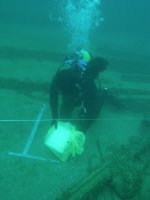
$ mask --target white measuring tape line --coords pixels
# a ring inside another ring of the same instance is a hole
[[[111,121],[124,120],[140,120],[145,119],[150,120],[150,117],[147,118],[143,117],[137,117],[133,118],[135,117],[131,118],[133,117],[129,117],[127,118],[101,118],[89,119],[91,118],[87,119],[78,118],[72,119],[74,118],[70,119],[43,119],[39,121],[42,122],[49,122],[53,120],[62,121],[76,121],[80,120],[82,121],[87,120],[91,121],[89,120],[102,121],[109,121],[113,120]],[[21,120],[17,119],[6,119],[4,120],[0,120],[0,122],[34,122],[37,120],[35,119],[25,119]]]

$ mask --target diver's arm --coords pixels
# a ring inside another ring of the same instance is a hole
[[[57,127],[58,111],[58,93],[56,85],[56,79],[54,78],[51,83],[50,88],[50,93],[49,93],[50,95],[49,102],[51,110],[52,116],[52,125],[55,125]]]

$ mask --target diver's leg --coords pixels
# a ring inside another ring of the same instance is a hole
[[[99,95],[101,96],[98,95],[97,97],[92,99],[88,99],[85,103],[86,111],[85,115],[84,115],[82,120],[80,122],[80,128],[81,126],[80,130],[85,131],[90,127],[95,120],[97,120],[98,116],[101,111],[102,107],[104,103],[104,99],[103,96]]]
[[[65,121],[69,121],[71,117],[74,107],[74,103],[68,98],[69,99],[65,98],[62,100],[62,103],[60,109],[60,119],[64,120]]]

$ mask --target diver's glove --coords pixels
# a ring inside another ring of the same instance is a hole
[[[55,129],[57,129],[57,120],[55,118],[53,121],[52,119],[51,126],[54,126]]]

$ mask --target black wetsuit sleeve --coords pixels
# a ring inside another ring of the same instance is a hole
[[[52,120],[57,120],[58,116],[58,90],[56,84],[56,77],[54,77],[51,83],[50,87],[50,91],[49,96],[50,94],[49,101],[49,102],[51,110],[52,116]]]

